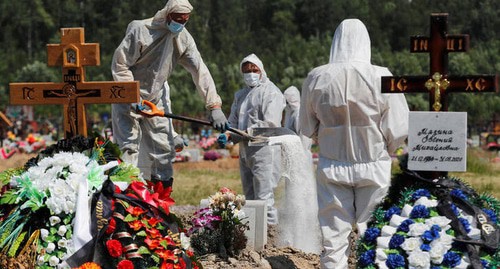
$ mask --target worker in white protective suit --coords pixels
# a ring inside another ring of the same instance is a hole
[[[290,86],[283,93],[286,101],[284,127],[289,129],[296,133],[300,138],[308,157],[312,160],[312,156],[310,151],[312,144],[312,139],[306,136],[302,135],[300,128],[299,122],[300,102],[301,99],[300,92],[295,86]]]
[[[112,73],[115,81],[140,81],[140,98],[154,103],[159,109],[167,112],[171,111],[169,96],[169,85],[167,81],[177,63],[182,65],[191,75],[198,91],[204,100],[206,108],[210,111],[210,119],[214,128],[224,132],[228,125],[227,120],[221,109],[221,99],[217,93],[214,82],[208,69],[203,61],[193,38],[184,26],[187,22],[193,8],[187,0],[169,0],[164,8],[158,11],[154,17],[142,20],[134,20],[129,24],[124,38],[114,54],[112,62]],[[151,176],[158,180],[170,182],[173,172],[171,160],[175,157],[174,147],[179,147],[183,140],[179,136],[175,136],[170,119],[163,117],[144,117],[135,111],[133,106],[126,104],[112,104],[113,132],[115,141],[123,152],[122,159],[126,162],[137,165],[140,151],[146,152],[151,163],[150,170]]]
[[[285,106],[285,101],[283,95],[277,86],[268,78],[262,62],[255,54],[250,54],[241,61],[240,68],[246,86],[236,92],[229,117],[229,122],[232,127],[248,131],[256,127],[281,127],[282,114]],[[280,179],[281,152],[280,145],[255,145],[249,146],[249,141],[242,141],[242,137],[238,134],[226,132],[221,134],[218,139],[219,145],[224,146],[227,141],[239,144],[240,173],[244,195],[247,200],[267,200],[268,218],[268,224],[278,224],[277,210],[274,206],[274,191]]]
[[[317,183],[319,214],[324,250],[321,256],[321,268],[347,268],[350,251],[349,237],[355,223],[360,234],[364,233],[368,221],[376,205],[381,202],[390,185],[391,173],[391,159],[388,153],[395,151],[406,139],[408,131],[408,107],[403,94],[381,94],[381,76],[392,76],[387,68],[371,65],[371,51],[369,34],[364,24],[359,19],[347,19],[340,24],[335,32],[331,48],[329,64],[320,66],[312,70],[303,84],[300,116],[300,122],[303,134],[311,137],[317,134],[319,146],[319,159],[317,171]]]

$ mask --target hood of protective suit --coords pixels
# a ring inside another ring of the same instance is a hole
[[[298,89],[294,86],[289,86],[284,92],[284,96],[287,102],[291,109],[299,109],[300,107],[300,93]]]
[[[240,71],[243,75],[242,68],[243,64],[247,62],[250,62],[258,66],[261,72],[261,77],[260,82],[263,83],[267,81],[268,80],[266,70],[265,72],[264,66],[262,62],[256,55],[252,53],[244,58],[241,62],[240,65]]]
[[[336,29],[333,39],[330,54],[330,63],[355,62],[371,63],[371,45],[369,36],[366,26],[358,19],[346,19]]]
[[[164,8],[158,11],[155,15],[153,19],[152,25],[157,26],[166,26],[167,21],[166,21],[168,13],[191,13],[193,9],[192,5],[190,4],[188,0],[169,0],[166,4]]]

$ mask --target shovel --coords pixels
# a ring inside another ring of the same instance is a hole
[[[167,113],[158,109],[155,104],[147,100],[143,100],[140,106],[137,106],[137,111],[142,114],[149,117],[158,116],[163,116],[168,118],[180,120],[209,126],[213,126],[211,122],[203,120]],[[250,135],[244,131],[230,127],[228,130],[241,136],[248,141],[252,141],[256,143],[267,143],[267,137]]]

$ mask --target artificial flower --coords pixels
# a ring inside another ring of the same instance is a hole
[[[106,242],[106,247],[110,256],[116,258],[121,256],[122,254],[122,244],[117,240],[112,239],[107,241]]]

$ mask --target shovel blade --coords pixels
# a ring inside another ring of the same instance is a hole
[[[287,128],[281,127],[261,127],[257,128],[254,128],[250,130],[250,135],[251,135],[257,139],[255,139],[249,142],[249,146],[263,146],[268,145],[269,141],[268,137],[287,135],[296,135],[296,133],[291,130]]]

